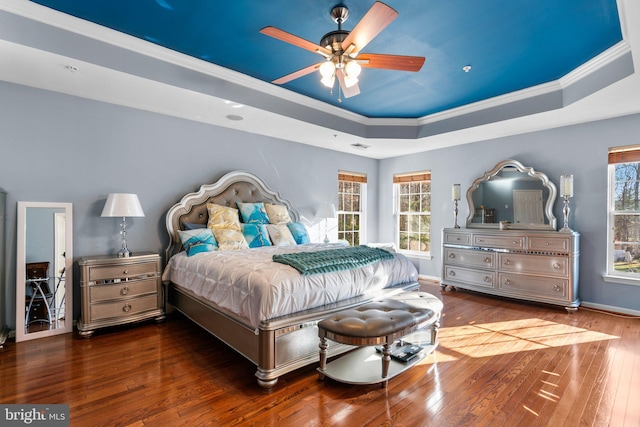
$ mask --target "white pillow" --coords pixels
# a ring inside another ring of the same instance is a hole
[[[267,224],[266,226],[269,233],[269,236],[274,246],[285,246],[296,245],[296,242],[291,232],[286,224]]]
[[[289,214],[288,209],[285,205],[269,204],[264,204],[265,209],[268,217],[271,224],[282,224],[292,222]]]

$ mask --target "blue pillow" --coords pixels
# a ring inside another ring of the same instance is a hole
[[[297,244],[305,244],[310,243],[310,239],[306,227],[302,224],[298,222],[292,222],[287,224],[287,226],[291,232]]]
[[[265,246],[271,246],[268,232],[265,224],[242,224],[242,232],[249,247],[250,248],[260,247]]]
[[[216,251],[218,246],[211,229],[207,228],[201,228],[192,230],[179,231],[179,235],[183,246],[188,256],[194,255],[198,253]]]
[[[237,205],[241,215],[243,223],[250,224],[270,224],[269,218],[266,212],[265,208],[264,203],[260,202],[254,203],[246,203],[238,202]]]

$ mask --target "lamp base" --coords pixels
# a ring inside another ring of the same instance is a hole
[[[121,249],[117,254],[118,257],[128,257],[132,256],[132,252],[131,252],[125,247]]]

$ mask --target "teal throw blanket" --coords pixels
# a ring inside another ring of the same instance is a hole
[[[273,255],[273,261],[291,266],[297,270],[303,275],[308,275],[333,272],[357,268],[363,266],[382,260],[391,259],[394,257],[391,253],[383,249],[370,247],[362,245],[355,247],[349,247],[311,252],[305,252]]]

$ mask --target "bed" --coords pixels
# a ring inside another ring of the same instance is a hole
[[[309,275],[300,274],[293,266],[272,261],[274,254],[342,250],[344,245],[311,243],[282,246],[247,248],[236,251],[215,251],[188,257],[185,253],[179,233],[185,229],[204,226],[209,218],[208,203],[236,207],[238,203],[260,203],[284,206],[292,222],[299,222],[300,215],[290,202],[271,189],[257,176],[245,171],[235,171],[226,174],[213,184],[202,185],[198,191],[186,195],[166,213],[166,225],[169,236],[163,280],[168,305],[186,316],[257,366],[255,376],[260,387],[273,388],[281,375],[319,361],[317,323],[332,313],[361,305],[374,299],[418,289],[417,271],[411,262],[401,254],[394,253],[390,258],[352,269]],[[349,351],[352,347],[334,343],[328,350],[329,357]]]

